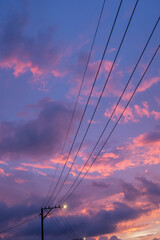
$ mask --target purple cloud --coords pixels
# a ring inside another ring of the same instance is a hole
[[[134,201],[141,195],[141,191],[132,185],[133,184],[127,183],[122,181],[121,185],[123,193],[124,193],[124,199],[128,201]]]
[[[118,237],[114,236],[113,236],[109,239],[112,240],[120,240]]]
[[[104,236],[102,236],[98,238],[100,239],[98,240],[109,240],[108,237]]]
[[[0,122],[0,139],[1,137],[0,146],[0,154],[1,158],[7,156],[10,158],[17,157],[26,157],[41,158],[50,157],[59,152],[63,143],[70,120],[72,112],[72,108],[69,105],[57,102],[55,102],[49,98],[45,98],[36,105],[41,109],[35,119],[28,120],[27,122]],[[72,126],[73,128],[76,120],[76,116]]]
[[[27,13],[22,10],[21,13],[15,13],[9,16],[6,21],[2,24],[2,27],[0,33],[0,67],[5,68],[10,68],[14,70],[14,74],[16,77],[28,71],[30,71],[33,75],[39,77],[47,74],[51,74],[55,76],[60,76],[62,73],[58,69],[58,64],[62,56],[63,48],[63,43],[59,43],[55,41],[55,27],[50,27],[45,30],[38,33],[33,37],[27,36],[26,31],[29,24],[29,18]]]
[[[159,144],[160,140],[160,130],[159,125],[156,130],[157,131],[152,131],[141,135],[135,139],[135,143],[139,145],[154,144]]]
[[[1,210],[0,218],[1,232],[4,228],[5,229],[11,225],[9,225],[11,222],[13,226],[13,223],[20,221],[25,217],[28,218],[35,214],[39,215],[38,214],[39,210],[37,205],[29,204],[28,205],[26,201],[24,204],[19,205],[7,206],[5,203],[1,202],[0,203],[0,212]]]
[[[152,182],[154,181],[150,181],[144,178],[138,178],[139,181],[141,181],[142,185],[145,189],[145,190],[144,194],[148,197],[149,201],[158,206],[160,203],[160,185],[157,183]]]
[[[109,184],[101,181],[95,182],[97,181],[92,181],[92,185],[99,188],[106,189],[111,185]]]
[[[138,177],[137,179],[140,183],[139,185],[135,187],[135,186],[129,183],[123,182],[121,182],[121,187],[122,191],[124,194],[124,200],[131,202],[131,201],[135,201],[139,198],[141,197],[145,197],[147,201],[149,201],[150,202],[152,207],[153,204],[157,206],[159,206],[160,202],[160,186],[159,184],[154,182],[150,180],[148,180],[142,177]]]
[[[83,230],[83,235],[89,237],[93,237],[103,235],[108,233],[112,233],[116,230],[117,224],[123,221],[132,220],[130,219],[135,219],[144,213],[145,213],[143,209],[133,208],[123,203],[117,202],[115,203],[114,204],[114,209],[112,210],[107,211],[103,209],[96,213],[96,214],[92,213],[91,212],[89,216],[68,216],[67,219],[68,221],[75,230],[78,233],[82,232],[82,228]]]

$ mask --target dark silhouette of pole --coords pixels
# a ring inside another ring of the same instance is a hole
[[[49,207],[51,206],[47,207],[42,208],[41,206],[41,214],[40,212],[41,218],[41,240],[44,240],[44,220],[49,214],[53,209],[57,209],[58,207],[58,209],[62,207],[60,205],[59,206]],[[48,211],[44,216],[44,210],[48,210]],[[66,208],[64,206],[61,208]]]
[[[44,240],[44,227],[43,223],[44,219],[43,214],[43,208],[41,208],[41,215],[40,213],[41,217],[41,240]]]

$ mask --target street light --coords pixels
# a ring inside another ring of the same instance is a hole
[[[63,204],[63,208],[66,209],[67,207],[66,203],[64,206]]]

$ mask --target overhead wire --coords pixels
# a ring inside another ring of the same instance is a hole
[[[151,33],[142,51],[131,74],[121,94],[121,95],[118,100],[108,120],[106,124],[97,141],[95,145],[94,146],[94,147],[81,170],[77,176],[75,180],[67,191],[67,192],[64,196],[63,198],[65,198],[65,197],[75,184],[82,173],[93,153],[101,139],[111,120],[121,100],[131,80],[135,72],[142,57],[143,56],[146,49],[150,41],[157,26],[160,20],[160,18],[159,17],[155,24]]]
[[[63,214],[60,208],[58,214],[59,216],[59,218],[60,216],[62,220],[64,225],[65,225],[68,231],[72,232],[73,236],[76,238],[80,239],[81,238],[72,228],[66,218]]]
[[[65,234],[69,234],[67,235],[70,236],[74,238],[78,236],[79,239],[79,236],[70,229],[72,228],[69,228],[67,224],[66,224],[62,218],[59,213],[59,211],[57,208],[57,212],[56,210],[58,217],[58,219],[54,214],[54,218],[51,214],[51,213],[49,214],[51,218],[55,223],[56,225],[59,229],[61,231]],[[61,219],[63,223],[60,223],[60,219]]]
[[[0,231],[0,234],[5,233],[18,227],[20,227],[20,226],[25,224],[35,219],[41,215],[39,214],[31,218],[25,220],[21,222],[10,227]]]
[[[55,178],[57,173],[60,161],[60,159],[63,154],[66,144],[71,127],[77,106],[79,98],[82,88],[86,74],[88,67],[91,56],[93,49],[93,48],[96,38],[102,16],[106,0],[104,0],[102,6],[98,20],[97,26],[95,31],[92,43],[90,49],[85,68],[82,78],[81,84],[78,92],[78,96],[77,96],[76,100],[72,114],[68,129],[67,130],[67,131],[64,142],[59,158],[59,160],[56,167],[55,173],[54,175],[48,191],[46,199],[47,198],[48,198],[50,192]],[[56,189],[62,175],[64,171],[65,167],[67,163],[68,162],[66,162],[63,167],[62,171],[56,185],[55,184],[55,188]],[[53,192],[47,202],[46,201],[46,200],[44,201],[42,205],[46,204],[44,203],[48,204],[53,195],[55,191],[55,190],[53,190]]]
[[[118,119],[114,125],[110,133],[102,146],[99,151],[94,158],[94,159],[91,164],[88,168],[86,172],[85,172],[83,176],[78,183],[70,193],[65,199],[62,200],[65,201],[73,194],[73,193],[80,184],[82,181],[86,176],[94,163],[97,159],[101,153],[106,144],[110,138],[114,130],[121,119],[128,106],[136,92],[143,79],[147,72],[157,53],[159,51],[160,45],[159,45],[154,53],[154,54],[151,59],[145,71],[139,81],[137,85],[130,98],[129,99],[128,103],[127,103]]]
[[[123,43],[127,32],[128,30],[132,19],[138,3],[140,1],[138,0],[137,0],[132,11],[132,13],[129,20],[126,28],[121,41],[115,57],[111,67],[108,75],[103,88],[100,95],[98,100],[94,111],[92,115],[91,119],[89,123],[86,131],[84,135],[81,143],[75,156],[73,161],[67,174],[57,194],[53,201],[55,201],[55,200],[58,196],[67,179],[72,168],[77,157],[82,145],[87,134],[90,127],[92,121],[96,112],[102,97],[107,84],[111,74],[116,61],[118,56]]]
[[[54,218],[51,216],[50,215],[51,219],[57,227],[61,233],[62,231],[63,234],[67,234],[69,238],[72,237],[73,237],[73,236],[69,234],[66,230],[62,229],[64,228],[62,227],[61,226],[57,220],[58,219],[54,217]]]
[[[113,31],[115,24],[117,20],[118,15],[122,4],[123,0],[121,0],[115,17],[110,33],[104,50],[102,57],[100,61],[100,63],[95,77],[91,90],[87,100],[87,102],[85,106],[85,108],[82,115],[80,122],[78,127],[72,144],[66,160],[66,164],[67,163],[72,150],[79,131],[84,117],[86,111],[92,94],[95,84],[97,80],[97,78],[99,74],[100,69],[105,56],[106,50],[107,52],[108,47]],[[61,190],[69,174],[69,173],[68,173],[65,178],[57,194],[59,194],[59,193]],[[70,167],[69,171],[70,173],[71,168]],[[73,164],[73,162],[71,165],[72,168]],[[53,195],[55,192],[54,190],[54,192],[52,195],[53,198]],[[53,202],[55,199],[52,201]],[[59,180],[60,182],[60,179]]]

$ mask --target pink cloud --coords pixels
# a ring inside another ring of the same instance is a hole
[[[16,178],[14,181],[17,183],[22,184],[27,182],[28,181],[20,178]]]
[[[5,173],[4,169],[0,168],[0,175],[5,176],[10,176],[12,174],[8,173]]]
[[[134,105],[135,111],[137,115],[141,117],[141,118],[145,116],[148,117],[150,116],[148,103],[146,102],[144,102],[142,103],[143,107],[141,107],[138,105]]]
[[[113,52],[116,51],[116,48],[113,48],[109,49],[109,52]]]
[[[63,43],[59,43],[55,41],[54,37],[55,33],[55,28],[51,27],[43,32],[39,32],[36,37],[27,37],[25,32],[29,22],[26,13],[22,12],[21,14],[17,14],[10,16],[4,24],[3,28],[4,28],[1,34],[1,38],[0,45],[1,43],[0,53],[1,57],[0,58],[0,68],[8,68],[13,69],[13,73],[15,77],[17,77],[27,72],[31,72],[34,80],[41,77],[44,78],[48,74],[52,75],[56,77],[61,77],[65,75],[65,72],[60,70],[59,67],[60,60],[61,60],[63,55],[64,49]],[[9,40],[12,39],[12,41]]]
[[[28,171],[28,169],[21,166],[19,166],[12,169],[14,169],[20,171]]]
[[[40,164],[26,163],[22,163],[23,166],[28,167],[36,168],[41,169],[54,169],[56,168],[52,166],[47,164]]]
[[[116,153],[112,152],[108,153],[104,153],[100,156],[97,159],[90,170],[88,175],[87,177],[88,179],[92,179],[96,178],[98,179],[112,175],[117,171],[124,171],[129,168],[135,168],[141,166],[155,165],[160,163],[159,154],[160,156],[160,131],[157,129],[156,131],[143,134],[140,135],[131,140],[130,142],[125,144],[121,147],[116,148]],[[83,171],[85,172],[88,167]],[[90,165],[91,161],[88,165],[89,167]]]
[[[0,168],[0,175],[5,175],[4,169]]]
[[[160,118],[160,112],[157,112],[153,110],[151,113],[151,114],[154,118],[155,120],[159,120]]]
[[[125,112],[123,116],[123,120],[125,124],[126,123],[130,121],[135,122],[137,122],[137,120],[134,115],[133,111],[131,107],[128,107]],[[112,118],[113,121],[116,121],[118,119],[124,108],[122,105],[119,105],[116,110]],[[105,113],[104,114],[105,117],[109,118],[111,115],[115,106],[113,106],[111,110],[106,109]]]
[[[147,133],[143,134],[142,134],[134,139],[134,143],[139,146],[150,145],[150,144],[157,145],[159,146],[160,142],[160,131],[158,130],[156,131]]]
[[[94,80],[98,69],[99,63],[100,65],[100,60],[92,62],[90,62],[88,67],[87,72],[82,89],[81,94],[81,96],[88,96],[89,94]],[[70,94],[76,96],[78,92],[82,79],[82,73],[77,72],[76,76],[74,79],[74,83],[76,83],[70,90]],[[106,78],[107,71],[108,73],[112,65],[112,61],[106,60],[104,60],[102,65],[97,79],[99,79],[103,73],[105,76],[104,78]],[[101,92],[98,88],[97,86],[96,86],[93,91],[92,94],[93,97],[99,97],[99,96]],[[80,62],[79,64],[81,64]]]
[[[8,165],[9,164],[5,162],[0,160],[0,164]]]
[[[149,118],[152,117],[156,120],[159,120],[160,118],[160,112],[158,112],[154,110],[151,111],[149,108],[149,106],[147,102],[145,101],[146,102],[142,102],[142,107],[138,105],[134,105],[135,112],[138,116],[142,118],[145,117]]]
[[[137,92],[143,92],[150,88],[154,85],[158,83],[160,81],[160,77],[153,77],[153,78],[143,81],[139,88],[138,88]]]
[[[149,118],[153,117],[155,120],[159,120],[160,118],[160,112],[158,112],[154,110],[151,111],[147,102],[148,101],[144,101],[143,103],[142,101],[142,106],[136,104],[133,108],[129,107],[127,107],[127,108],[123,115],[123,119],[124,123],[126,123],[130,121],[133,122],[138,122],[140,117],[141,118],[145,117]],[[121,114],[124,108],[120,103],[116,110],[112,118],[113,121],[116,121]],[[108,119],[111,115],[115,107],[115,106],[116,105],[112,106],[111,110],[107,109],[106,110],[104,114],[104,116],[108,117]]]

